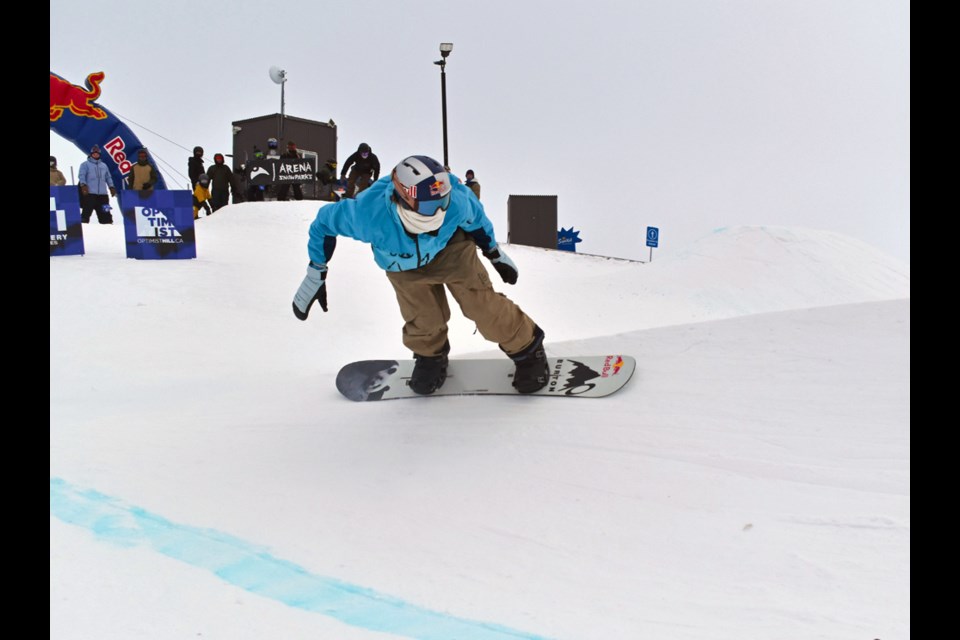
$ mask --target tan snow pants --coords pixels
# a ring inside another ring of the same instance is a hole
[[[499,345],[508,354],[518,353],[533,341],[535,323],[513,301],[494,290],[487,271],[479,257],[477,245],[463,230],[458,229],[446,247],[428,264],[416,270],[386,273],[395,290],[401,313],[405,323],[403,327],[403,344],[416,354],[427,356],[440,355],[447,340],[447,324],[450,318],[450,311],[444,287],[448,289],[458,304],[465,317],[473,321],[484,338]]]

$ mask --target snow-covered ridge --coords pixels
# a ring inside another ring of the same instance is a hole
[[[504,248],[519,266],[520,276],[517,286],[504,285],[490,269],[496,287],[526,310],[546,330],[550,342],[608,335],[611,329],[616,333],[763,313],[855,303],[910,298],[909,266],[856,239],[831,232],[797,228],[740,226],[718,229],[685,249],[654,256],[646,263],[503,243]],[[112,279],[128,271],[137,288],[144,287],[137,274],[143,269],[164,274],[186,299],[194,295],[196,270],[223,269],[230,265],[231,279],[243,284],[247,295],[241,300],[231,296],[224,304],[244,304],[250,316],[286,310],[306,263],[307,228],[315,216],[318,202],[241,203],[227,206],[213,216],[197,221],[198,260],[154,266],[123,258],[122,226],[85,225],[86,256],[80,259],[87,270],[102,259]],[[328,280],[332,311],[321,321],[329,329],[382,334],[384,317],[399,319],[392,289],[374,264],[367,244],[340,238]],[[451,340],[461,354],[489,350],[490,346],[461,315],[452,299]],[[73,272],[81,265],[52,260],[52,275],[63,265]],[[351,296],[358,288],[369,292],[359,307]],[[385,346],[397,342],[396,334],[374,338]],[[507,228],[497,228],[497,235],[506,238]]]
[[[744,315],[863,302],[910,298],[909,266],[856,239],[832,232],[798,228],[740,226],[718,229],[687,248],[660,257],[654,254],[652,263],[641,263],[512,245],[509,249],[527,279],[557,290],[560,296],[566,295],[572,313],[578,314],[580,328],[595,322],[606,326],[611,315],[622,331],[734,317]]]

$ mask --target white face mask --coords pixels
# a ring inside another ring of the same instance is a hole
[[[435,214],[431,216],[425,216],[397,204],[397,211],[404,228],[411,233],[418,234],[430,232],[439,229],[443,222],[445,215],[445,210],[440,210]]]

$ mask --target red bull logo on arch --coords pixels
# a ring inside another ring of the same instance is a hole
[[[99,119],[107,119],[107,113],[101,108],[94,105],[94,101],[101,95],[100,84],[106,75],[102,72],[95,72],[88,75],[85,82],[86,88],[75,85],[52,73],[50,75],[50,122],[60,119],[64,112],[68,111],[79,117]]]

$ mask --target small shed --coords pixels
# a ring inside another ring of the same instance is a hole
[[[558,245],[557,208],[557,195],[509,195],[507,204],[508,226],[508,243],[553,249],[557,249]]]

